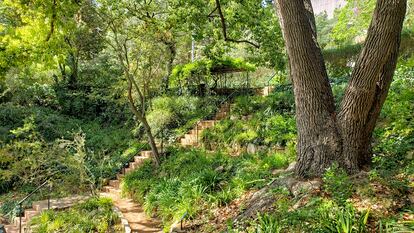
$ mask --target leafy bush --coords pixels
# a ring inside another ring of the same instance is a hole
[[[339,209],[335,208],[336,212],[331,211],[328,215],[332,215],[328,217],[331,221],[330,223],[326,223],[326,228],[329,232],[340,233],[363,233],[367,231],[367,225],[369,214],[369,210],[361,213],[356,213],[354,207],[350,205],[346,205],[346,206]]]
[[[245,154],[238,157],[232,157],[218,153],[209,154],[200,150],[196,150],[188,151],[171,148],[170,156],[157,168],[149,162],[146,163],[138,169],[127,175],[123,181],[123,191],[128,193],[136,200],[143,203],[146,211],[151,214],[155,213],[162,218],[166,225],[170,222],[178,219],[185,213],[191,218],[197,217],[200,212],[207,211],[204,207],[214,205],[219,206],[227,204],[240,195],[247,189],[264,187],[263,186],[271,175],[270,171],[275,168],[279,168],[288,164],[281,153],[273,156],[259,155],[251,155]]]
[[[189,130],[197,121],[213,114],[217,110],[219,98],[215,97],[208,97],[204,98],[189,96],[180,96],[178,97],[157,97],[152,100],[152,108],[147,115],[147,118],[152,130],[155,134],[159,133],[163,130],[164,136],[169,136],[171,140],[175,140],[176,137],[181,135]]]
[[[296,136],[296,124],[294,118],[289,115],[280,115],[276,114],[268,116],[263,114],[263,112],[259,112],[251,118],[247,120],[240,119],[224,120],[221,121],[213,127],[203,131],[201,139],[204,145],[208,148],[230,148],[235,144],[244,146],[249,143],[253,143],[257,145],[280,146],[285,147],[290,142],[295,140]]]
[[[338,233],[358,233],[367,232],[368,228],[368,218],[371,216],[369,211],[357,212],[353,206],[349,205],[342,207],[339,206],[329,200],[318,197],[311,197],[304,206],[297,208],[291,208],[298,200],[290,197],[288,191],[287,193],[283,190],[275,190],[274,194],[277,200],[274,204],[274,210],[270,213],[264,213],[258,214],[257,218],[251,221],[247,222],[245,226],[241,226],[243,232],[318,232],[323,233],[327,232]]]
[[[7,133],[2,134],[4,143],[0,144],[0,186],[2,192],[6,192],[14,187],[19,187],[26,184],[39,185],[49,174],[66,169],[73,171],[79,168],[88,170],[88,177],[93,178],[88,182],[98,186],[103,178],[113,178],[122,166],[141,150],[147,148],[146,144],[139,143],[135,140],[127,127],[112,126],[101,129],[101,125],[97,122],[86,122],[60,115],[54,111],[36,107],[27,109],[20,107],[4,104],[5,108],[0,108],[0,118],[4,119],[0,124]],[[76,185],[79,181],[75,174],[79,172],[65,172],[66,180],[73,180],[75,185],[69,185],[66,190],[74,192],[83,185]],[[80,147],[65,147],[73,144],[75,135],[81,136],[82,140]],[[82,158],[73,157],[77,149],[81,149],[83,154]],[[13,114],[13,118],[8,114]]]
[[[328,168],[323,177],[325,191],[330,194],[335,201],[340,205],[344,205],[349,197],[350,198],[353,192],[353,186],[347,174],[343,169],[339,168],[337,164],[335,164]]]
[[[49,233],[56,232],[107,232],[111,229],[113,225],[119,221],[118,216],[112,211],[112,200],[105,198],[92,198],[83,203],[75,206],[68,210],[59,212],[49,211],[45,211],[39,216],[34,217],[31,221],[32,231],[35,232]]]
[[[265,214],[263,215],[258,215],[257,221],[256,232],[259,233],[277,233],[281,232],[281,228],[282,229],[279,222],[277,218],[271,215]]]

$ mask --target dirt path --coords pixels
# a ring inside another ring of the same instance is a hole
[[[145,213],[142,207],[131,199],[122,196],[120,185],[121,179],[123,178],[124,174],[121,173],[117,175],[117,179],[109,181],[109,186],[105,186],[100,194],[101,197],[107,197],[112,199],[116,208],[122,213],[122,221],[126,232],[152,233],[157,232],[162,232],[161,222],[153,218],[148,217]],[[130,163],[128,168],[125,169],[125,173],[128,173],[137,168],[138,168],[143,161],[150,158],[152,151],[142,151],[139,156],[135,156],[134,161]]]

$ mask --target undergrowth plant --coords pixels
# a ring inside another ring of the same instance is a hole
[[[281,154],[272,155],[256,154],[252,155],[244,154],[237,157],[232,157],[218,152],[214,153],[208,153],[202,150],[192,150],[188,151],[181,149],[177,149],[171,148],[169,157],[163,162],[159,168],[154,167],[152,163],[148,162],[144,163],[140,168],[126,175],[123,181],[123,191],[129,194],[136,200],[142,203],[146,212],[151,215],[155,214],[161,218],[166,226],[173,221],[178,219],[186,213],[189,219],[196,218],[199,214],[215,207],[225,206],[249,189],[255,189],[263,187],[269,180],[272,169],[280,168],[287,165],[287,159]]]
[[[32,232],[37,233],[71,232],[89,232],[87,233],[97,232],[101,233],[108,232],[112,229],[113,225],[119,221],[117,214],[113,212],[112,207],[113,207],[112,200],[105,198],[91,198],[85,202],[77,205],[68,210],[58,212],[52,211],[54,210],[45,211],[39,216],[33,218],[30,223],[32,227]]]
[[[331,195],[334,200],[340,205],[344,205],[351,196],[353,192],[353,185],[348,175],[343,169],[339,168],[338,164],[334,164],[329,168],[327,169],[323,177],[324,185],[324,190]]]

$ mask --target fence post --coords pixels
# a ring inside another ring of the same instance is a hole
[[[49,186],[48,199],[48,210],[50,210],[50,200],[52,188],[52,184],[50,182]]]
[[[22,231],[22,213],[21,213],[23,208],[22,207],[22,203],[20,203],[19,206],[19,233],[23,232]]]
[[[196,141],[197,147],[199,143],[198,140],[198,130],[199,120],[196,124]]]
[[[162,129],[161,134],[161,154],[164,154],[164,129]]]

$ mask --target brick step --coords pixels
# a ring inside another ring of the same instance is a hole
[[[42,211],[48,209],[48,203],[47,199],[42,201],[37,201],[32,204],[32,209],[26,209],[24,212],[24,216],[21,218],[22,232],[24,232],[26,228],[26,224],[35,216],[39,214]],[[57,199],[50,199],[50,209],[65,209],[70,207],[89,198],[88,196],[74,196],[65,198]],[[5,228],[7,233],[19,232],[20,218],[16,217],[13,221],[11,225],[6,225]]]
[[[181,145],[186,147],[193,146],[197,146],[198,145],[196,141],[186,141],[188,142],[181,143]]]
[[[109,186],[114,187],[112,188],[117,188],[117,190],[120,186],[120,181],[118,180],[110,180],[109,182]]]
[[[191,140],[198,141],[196,140],[201,138],[200,137],[194,134],[185,134],[184,138],[188,140]]]
[[[152,151],[150,150],[146,151],[141,151],[140,154],[142,157],[147,157],[148,158],[152,157]]]
[[[118,173],[116,176],[118,180],[121,180],[125,175],[122,173]]]
[[[102,189],[103,192],[109,193],[112,188],[113,190],[113,187],[109,186],[103,186]]]
[[[8,233],[19,233],[19,227],[18,227],[14,225],[5,225],[4,228],[5,226],[5,231]]]
[[[112,188],[109,190],[109,193],[116,195],[120,195],[122,191],[120,189]]]
[[[189,132],[188,130],[188,134],[196,135],[197,134],[200,136],[202,133],[203,129],[196,130],[195,127],[193,130],[192,128]]]
[[[14,218],[12,224],[18,227],[19,227],[19,217],[15,217],[17,218]],[[20,218],[22,219],[22,226],[25,226],[26,225],[27,219],[24,217]]]
[[[58,199],[51,199],[50,202],[50,209],[65,209],[71,207],[71,206],[80,202],[84,201],[90,197],[86,196],[71,196],[73,197],[69,197]],[[37,211],[41,211],[46,210],[48,209],[48,205],[47,200],[42,200],[44,201],[38,201],[33,203],[33,209]]]
[[[150,159],[150,157],[139,156],[135,156],[134,158],[134,162],[139,163],[141,163],[148,159]]]
[[[133,171],[134,169],[127,167],[129,168],[125,168],[125,173],[127,174]]]
[[[40,212],[33,209],[28,209],[24,211],[24,214],[25,218],[31,219],[33,217],[40,213]]]

